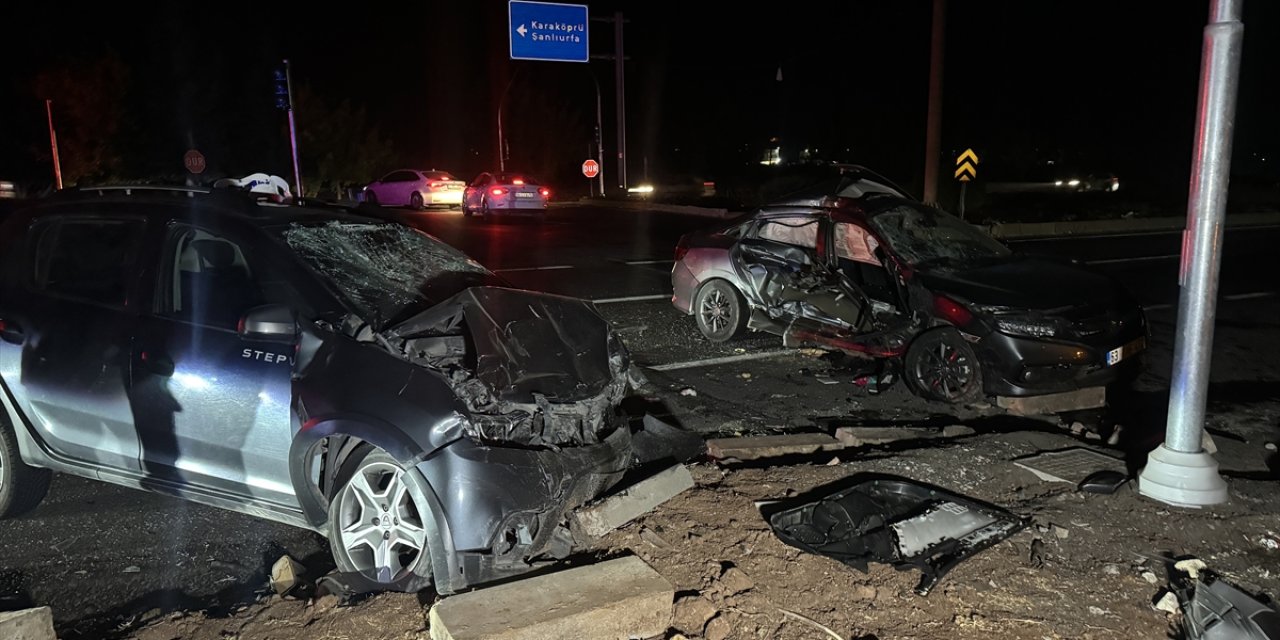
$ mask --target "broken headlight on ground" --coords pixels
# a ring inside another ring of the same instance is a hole
[[[962,561],[1007,538],[1027,526],[1028,521],[1000,508],[930,486],[900,478],[876,477],[792,507],[772,511],[767,518],[776,535],[785,543],[808,552],[830,557],[865,573],[869,561],[888,563],[901,570],[916,568],[923,573],[915,593],[926,596],[945,574]]]

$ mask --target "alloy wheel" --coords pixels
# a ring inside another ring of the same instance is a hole
[[[360,467],[340,492],[337,502],[339,513],[337,540],[355,568],[365,577],[380,583],[391,583],[403,578],[428,559],[429,553],[426,546],[427,535],[422,514],[404,478],[405,470],[390,462],[374,461]]]
[[[705,326],[709,327],[713,333],[717,333],[732,324],[732,311],[730,301],[723,291],[716,289],[709,292],[702,301],[700,312]]]
[[[917,363],[915,374],[917,379],[935,393],[947,399],[955,399],[963,396],[973,380],[973,366],[967,355],[945,342],[940,342],[936,347],[925,352]]]

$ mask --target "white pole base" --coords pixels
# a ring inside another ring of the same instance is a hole
[[[1148,463],[1139,476],[1139,494],[1178,507],[1196,508],[1226,503],[1228,499],[1228,486],[1218,472],[1219,465],[1211,455],[1203,451],[1192,453],[1180,452],[1167,448],[1163,443],[1149,454]]]

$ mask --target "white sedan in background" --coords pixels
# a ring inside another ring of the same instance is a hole
[[[462,203],[462,196],[465,183],[445,171],[407,169],[394,171],[365,187],[364,194],[366,203],[382,206],[407,206],[414,209],[423,209],[428,206],[441,206],[459,207]]]
[[[540,220],[544,218],[551,191],[526,174],[497,172],[492,174],[487,172],[479,175],[465,189],[462,202],[462,210],[465,217],[477,213],[481,214],[487,223],[500,216],[519,215],[530,215]]]

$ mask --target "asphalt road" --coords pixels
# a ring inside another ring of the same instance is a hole
[[[53,605],[61,638],[93,638],[113,635],[120,624],[179,608],[234,607],[263,587],[270,563],[287,551],[319,574],[330,567],[324,540],[311,533],[181,501],[69,477],[57,477],[45,503],[30,516],[0,524],[0,610],[32,605]],[[723,396],[734,397],[733,387],[751,386],[737,401],[748,409],[799,397],[816,388],[785,377],[775,384],[741,372],[752,357],[793,358],[784,365],[796,371],[805,364],[792,356],[774,356],[781,349],[777,338],[756,335],[721,346],[699,339],[691,319],[676,313],[667,302],[673,246],[682,233],[723,223],[710,219],[586,206],[553,207],[544,223],[520,222],[490,225],[454,212],[384,210],[381,214],[403,220],[466,251],[516,286],[591,299],[621,331],[638,363],[667,370],[652,375],[687,374],[678,384],[691,380],[723,388]],[[1167,311],[1177,302],[1178,233],[1156,233],[1113,237],[1055,239],[1013,242],[1015,250],[1078,258],[1122,280],[1149,309]],[[1226,231],[1221,293],[1227,302],[1239,304],[1278,292],[1277,270],[1270,261],[1280,240],[1280,228]],[[846,397],[833,400],[829,413],[877,410]],[[723,357],[742,367],[690,379],[691,372],[712,370]],[[691,413],[716,411],[698,406]],[[903,394],[898,404],[913,402]]]

